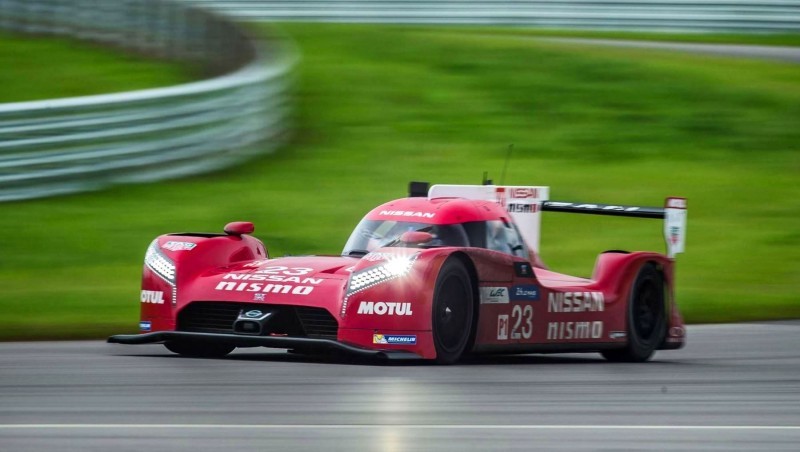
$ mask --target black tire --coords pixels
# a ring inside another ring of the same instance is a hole
[[[228,354],[234,350],[235,346],[224,344],[202,342],[166,341],[164,345],[167,349],[174,353],[189,357],[212,358],[222,357]]]
[[[663,276],[653,263],[647,263],[641,267],[632,287],[627,310],[627,324],[628,342],[625,348],[609,350],[600,352],[606,359],[613,362],[643,362],[649,360],[665,339],[667,326],[665,296]]]
[[[474,311],[474,297],[470,275],[464,263],[458,257],[450,257],[445,262],[440,271],[435,284],[433,300],[432,317],[433,338],[437,355],[436,362],[443,364],[452,364],[458,361],[466,350],[470,342]]]

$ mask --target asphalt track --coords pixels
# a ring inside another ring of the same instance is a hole
[[[129,346],[90,342],[0,343],[0,450],[7,451],[275,450],[345,451],[360,450],[413,451],[567,450],[716,450],[735,451],[800,450],[800,322],[689,326],[689,345],[683,350],[658,353],[654,362],[643,364],[611,364],[594,355],[537,355],[482,358],[453,366],[438,366],[422,363],[383,364],[314,359],[263,349],[239,350],[224,359],[191,359],[170,354],[160,345]]]

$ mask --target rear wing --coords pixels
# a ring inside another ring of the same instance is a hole
[[[549,186],[506,186],[484,185],[433,185],[428,191],[428,198],[455,197],[496,202],[505,208],[519,228],[521,234],[529,246],[539,253],[541,216],[542,211],[659,219],[664,219],[664,235],[668,257],[674,258],[676,254],[684,252],[687,215],[687,202],[685,198],[668,197],[663,208],[638,206],[582,203],[549,200]]]
[[[616,216],[658,219],[664,219],[664,235],[668,257],[674,258],[676,254],[684,252],[686,231],[687,213],[687,202],[686,198],[667,197],[664,208],[653,207],[618,205],[596,204],[556,201],[542,201],[541,211],[547,211],[571,213]]]

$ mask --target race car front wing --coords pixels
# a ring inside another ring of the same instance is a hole
[[[289,349],[317,352],[329,352],[336,351],[368,358],[381,358],[394,360],[413,359],[418,359],[422,357],[412,352],[399,350],[380,350],[358,347],[334,340],[328,339],[276,336],[253,336],[233,334],[202,333],[196,332],[171,331],[162,331],[141,334],[115,335],[108,338],[107,343],[135,344],[162,343],[168,341],[182,341],[200,343],[222,343],[238,347],[262,347]]]

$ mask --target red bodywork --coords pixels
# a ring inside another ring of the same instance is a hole
[[[239,302],[243,312],[276,305],[322,308],[336,321],[335,341],[363,349],[410,352],[425,359],[437,358],[432,335],[432,306],[435,280],[444,261],[457,253],[467,264],[473,276],[477,312],[471,349],[475,352],[543,352],[592,351],[627,342],[627,307],[632,283],[642,265],[652,261],[664,276],[668,314],[667,336],[661,348],[680,348],[684,341],[684,326],[674,299],[674,260],[656,252],[606,253],[599,255],[591,280],[569,276],[545,269],[534,255],[527,259],[488,249],[467,247],[384,247],[362,257],[313,256],[269,258],[264,244],[249,235],[171,234],[158,237],[149,248],[142,283],[141,325],[143,332],[176,331],[180,312],[192,303]],[[391,201],[371,211],[364,219],[404,221],[442,225],[494,220],[512,221],[507,212],[495,202],[447,198],[408,198]],[[382,280],[370,280],[367,272],[400,260],[407,265],[409,258],[413,262],[407,272]],[[403,343],[381,343],[386,336],[404,336]],[[364,285],[356,288],[351,275],[363,275]],[[274,336],[292,335],[278,331]]]

